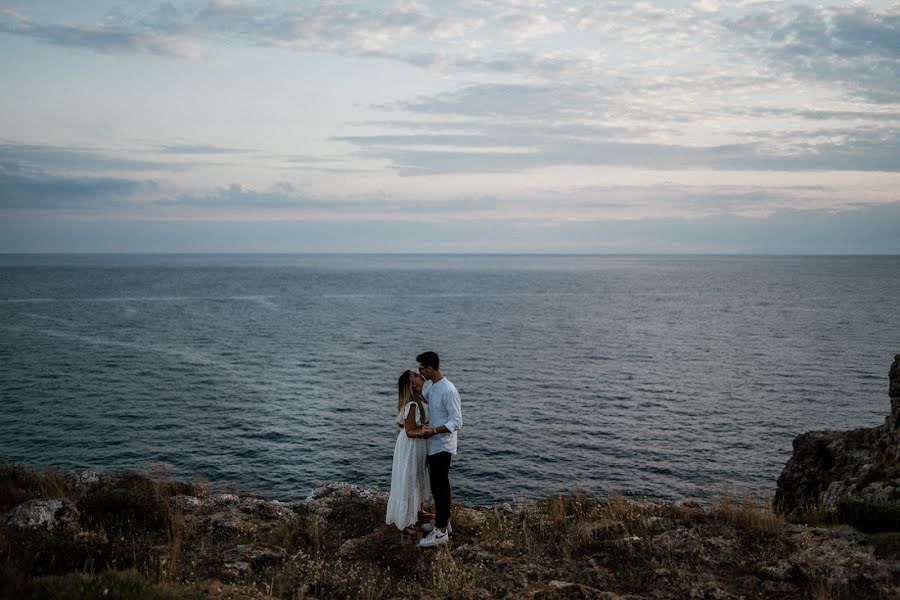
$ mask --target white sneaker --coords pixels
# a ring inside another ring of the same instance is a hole
[[[435,521],[430,522],[426,523],[421,526],[421,531],[425,533],[430,533],[435,527]],[[448,533],[452,533],[452,525],[448,520],[447,531]]]
[[[450,528],[449,525],[446,531],[442,532],[436,527],[422,540],[418,543],[422,547],[431,547],[442,544],[448,543],[450,538]]]

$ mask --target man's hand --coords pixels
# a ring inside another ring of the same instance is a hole
[[[421,436],[426,439],[431,437],[435,435],[435,431],[432,427],[426,426],[422,429],[422,433]]]

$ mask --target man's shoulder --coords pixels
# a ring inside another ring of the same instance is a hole
[[[452,392],[457,394],[458,396],[458,391],[456,387],[450,380],[445,377],[440,381],[442,382],[446,382],[445,385],[444,391],[452,391]]]
[[[441,379],[436,382],[433,382],[430,388],[431,392],[441,397],[451,389],[454,389],[452,384],[446,377],[442,377]]]

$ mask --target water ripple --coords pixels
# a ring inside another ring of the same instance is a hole
[[[125,471],[162,459],[186,477],[198,476],[284,499],[303,498],[315,484],[335,479],[389,487],[397,377],[423,349],[436,348],[462,395],[466,420],[452,472],[456,496],[474,502],[512,501],[577,488],[600,493],[614,489],[661,498],[702,497],[725,485],[772,488],[797,432],[880,424],[887,412],[886,369],[900,335],[893,318],[900,264],[897,258],[401,257],[61,258],[41,258],[42,267],[0,266],[0,452],[10,460]]]

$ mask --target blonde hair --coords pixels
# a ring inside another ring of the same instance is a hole
[[[399,418],[405,406],[410,402],[415,402],[419,410],[419,420],[423,422],[425,414],[421,397],[416,395],[413,391],[412,382],[411,383],[412,373],[411,369],[402,373],[398,380],[398,402],[397,413]]]

